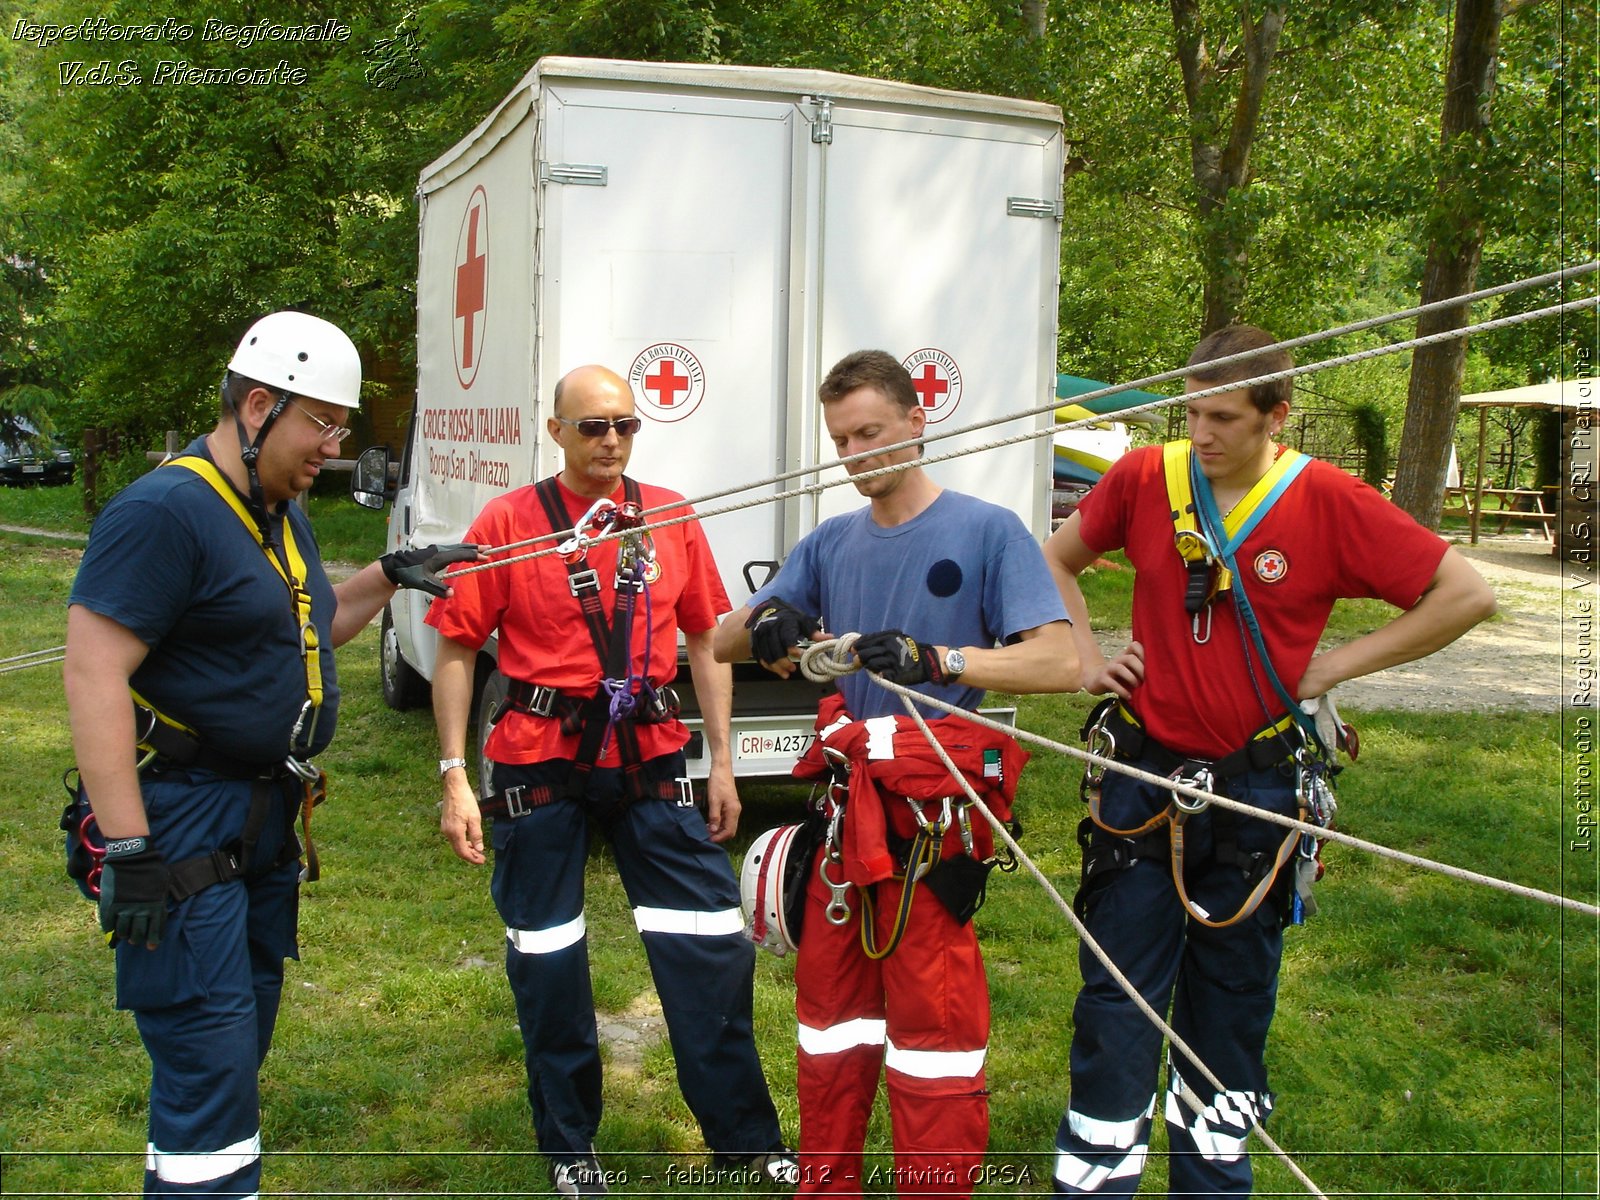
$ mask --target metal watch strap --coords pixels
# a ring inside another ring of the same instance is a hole
[[[453,757],[451,758],[444,758],[439,760],[439,773],[441,778],[452,769],[458,767],[465,769],[467,765],[466,759],[461,757]]]

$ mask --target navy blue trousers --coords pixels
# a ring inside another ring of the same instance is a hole
[[[145,1197],[249,1197],[260,1191],[261,1149],[258,1075],[271,1043],[281,997],[285,958],[297,957],[298,864],[292,861],[266,875],[214,885],[170,908],[164,940],[154,951],[120,942],[116,949],[117,1006],[131,1011],[152,1064]],[[171,863],[219,849],[243,834],[253,783],[179,772],[144,778],[142,785],[153,843]],[[272,785],[273,803],[257,846],[256,863],[271,863],[282,850],[298,800],[298,783]]]
[[[1086,924],[1090,933],[1156,1012],[1168,1014],[1171,1026],[1225,1086],[1221,1094],[1176,1050],[1168,1055],[1168,1089],[1164,1108],[1169,1144],[1169,1196],[1182,1197],[1249,1195],[1253,1184],[1245,1137],[1251,1121],[1264,1123],[1273,1106],[1263,1055],[1275,1005],[1282,946],[1283,892],[1292,864],[1286,864],[1278,883],[1251,917],[1217,930],[1189,917],[1178,896],[1167,859],[1137,858],[1088,882]],[[1070,1100],[1056,1140],[1055,1189],[1057,1195],[1133,1196],[1144,1168],[1155,1105],[1163,1038],[1087,948],[1079,948],[1083,984],[1074,1008]],[[1186,820],[1186,880],[1189,897],[1216,921],[1235,913],[1252,887],[1237,864],[1218,862],[1212,855],[1219,821],[1230,822],[1240,853],[1275,854],[1287,831],[1278,826],[1212,808]],[[1169,791],[1108,771],[1102,789],[1102,818],[1114,828],[1134,828],[1170,802]],[[1297,813],[1293,777],[1274,766],[1219,782],[1217,793],[1290,816]],[[1201,1117],[1179,1098],[1186,1090],[1206,1108]]]
[[[559,1163],[589,1151],[600,1123],[602,1075],[584,921],[584,868],[590,843],[590,814],[601,815],[647,956],[668,1029],[680,1088],[709,1148],[718,1153],[755,1153],[777,1148],[783,1141],[754,1043],[752,1018],[754,947],[744,936],[739,892],[726,852],[711,842],[701,813],[688,801],[652,799],[623,804],[620,770],[594,769],[583,803],[561,798],[530,808],[522,817],[494,819],[493,900],[507,928],[506,968],[523,1036],[534,1128],[540,1148]],[[571,764],[556,761],[522,766],[496,764],[492,783],[497,796],[514,787],[563,789]],[[643,764],[652,780],[677,778],[684,770],[680,752]]]

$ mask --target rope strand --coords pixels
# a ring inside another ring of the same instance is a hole
[[[1600,306],[1600,296],[1592,296],[1323,360],[1129,408],[1116,415],[1123,417],[1196,399],[1403,352],[1446,341]],[[779,501],[815,494],[834,488],[1031,440],[1106,419],[1099,417],[1031,430],[966,448],[866,471],[725,505],[698,513],[692,511],[657,522],[647,522],[639,528],[648,531],[711,518]],[[801,474],[813,474],[847,463],[952,436],[945,434],[902,442],[806,468]],[[447,578],[503,567],[556,553],[553,546],[523,554],[468,566],[448,573]],[[559,539],[566,534],[554,532],[488,549],[491,555]],[[691,508],[702,500],[681,502],[642,511],[642,516],[682,508]],[[734,490],[750,490],[792,477],[793,472],[756,481]],[[1027,410],[989,421],[997,425],[1041,410]],[[596,542],[625,536],[615,531],[597,535]]]
[[[1230,1090],[1184,1040],[1143,997],[1089,932],[1070,906],[978,795],[948,755],[910,698],[914,694],[868,671],[873,681],[898,693],[905,708],[952,777],[1017,860],[1026,867],[1072,924],[1084,945],[1090,950],[1145,1017],[1160,1030],[1169,1043],[1196,1065],[1201,1075],[1221,1097]],[[1327,1200],[1326,1196],[1252,1116],[1248,1129],[1280,1159],[1311,1195]],[[1205,1107],[1191,1089],[1184,1088],[1177,1094],[1198,1117],[1205,1118]]]

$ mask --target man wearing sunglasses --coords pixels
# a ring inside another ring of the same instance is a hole
[[[255,1195],[261,1179],[258,1074],[272,1038],[287,957],[295,957],[300,849],[293,826],[316,770],[309,764],[335,734],[339,695],[332,649],[362,630],[401,585],[446,594],[436,572],[448,563],[476,557],[474,547],[436,547],[390,554],[335,586],[325,574],[307,518],[292,503],[336,454],[360,401],[361,359],[347,334],[308,314],[280,311],[254,323],[228,363],[218,424],[170,463],[125,487],[96,519],[69,601],[64,677],[81,786],[106,844],[98,901],[101,925],[116,948],[117,1006],[131,1010],[152,1063],[145,1195]]]
[[[688,521],[627,540],[601,540],[569,561],[553,554],[457,578],[455,597],[432,607],[427,619],[441,634],[433,684],[443,790],[442,831],[461,859],[485,864],[483,817],[492,817],[492,895],[507,930],[506,966],[525,1046],[535,1133],[562,1196],[605,1195],[627,1169],[603,1170],[592,1146],[601,1119],[601,1067],[584,924],[584,868],[594,823],[608,837],[650,964],[677,1061],[679,1085],[718,1167],[738,1169],[737,1182],[793,1183],[797,1169],[782,1137],[754,1045],[752,1023],[754,948],[743,936],[738,887],[722,844],[736,833],[739,816],[729,738],[732,674],[711,656],[716,619],[731,607],[699,523]],[[640,425],[628,383],[605,367],[585,365],[558,382],[547,427],[564,460],[559,475],[491,500],[467,533],[473,543],[502,546],[546,535],[621,529],[650,509],[655,522],[690,513],[681,495],[624,476]],[[510,693],[485,747],[493,766],[491,792],[480,804],[465,763],[467,726],[478,653],[491,634],[498,634],[498,664]],[[704,817],[694,803],[682,754],[688,735],[671,696],[681,629],[711,760]]]

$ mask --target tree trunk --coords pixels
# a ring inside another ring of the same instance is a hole
[[[1250,156],[1271,66],[1286,17],[1286,5],[1269,3],[1255,21],[1248,0],[1240,5],[1241,37],[1237,48],[1222,47],[1214,54],[1206,44],[1198,0],[1170,0],[1177,54],[1182,71],[1189,118],[1192,178],[1195,188],[1195,218],[1204,280],[1202,336],[1235,321],[1243,306],[1248,274],[1248,258],[1256,223],[1244,203],[1251,179]]]
[[[1423,305],[1469,292],[1475,288],[1484,235],[1483,198],[1477,193],[1481,174],[1473,169],[1489,128],[1504,0],[1457,0],[1452,44],[1441,123],[1442,165],[1428,222],[1429,246],[1421,290]],[[1439,527],[1448,460],[1455,433],[1467,346],[1465,338],[1453,338],[1414,352],[1393,496],[1394,502],[1430,529]],[[1469,308],[1463,304],[1417,319],[1419,337],[1468,324]]]
[[[1047,31],[1047,17],[1048,5],[1047,0],[1022,0],[1021,11],[1024,23],[1033,39],[1042,39]]]

